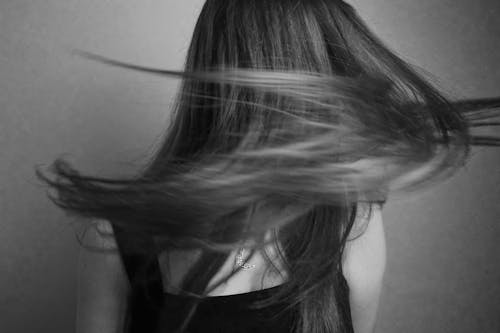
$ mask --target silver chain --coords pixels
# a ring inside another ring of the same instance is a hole
[[[236,265],[240,267],[244,270],[248,270],[257,267],[253,264],[251,264],[245,263],[245,259],[244,256],[245,250],[242,248],[240,248],[237,253],[235,260]]]

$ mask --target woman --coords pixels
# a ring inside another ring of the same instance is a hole
[[[92,218],[90,233],[84,238],[84,245],[119,249],[112,253],[82,251],[78,322],[79,332],[324,332],[373,332],[385,262],[385,250],[381,208],[389,192],[414,190],[446,178],[465,162],[470,145],[499,145],[499,138],[472,135],[471,128],[489,125],[500,99],[450,102],[406,64],[380,43],[346,2],[329,0],[207,0],[196,24],[184,72],[163,71],[126,64],[89,54],[83,55],[108,64],[155,74],[181,77],[183,81],[166,138],[147,166],[131,179],[110,179],[82,176],[61,159],[53,163],[58,179],[52,181],[37,171],[38,176],[58,191],[58,197],[51,200],[70,213]]]

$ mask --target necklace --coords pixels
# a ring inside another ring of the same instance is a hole
[[[240,248],[237,253],[235,260],[236,265],[240,267],[244,270],[248,270],[257,267],[253,264],[251,264],[245,263],[244,255],[245,251],[243,248]]]

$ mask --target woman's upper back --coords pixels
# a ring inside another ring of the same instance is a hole
[[[128,332],[154,331],[157,326],[170,327],[168,331],[174,331],[170,328],[185,316],[186,307],[196,299],[182,295],[177,295],[175,278],[170,280],[175,283],[173,289],[166,282],[169,276],[165,277],[165,268],[174,269],[176,264],[189,263],[196,259],[196,254],[186,259],[185,252],[171,253],[171,266],[164,264],[165,254],[160,255],[149,267],[147,283],[142,286],[134,283],[134,279],[147,259],[144,255],[139,255],[130,250],[131,242],[145,250],[154,250],[154,240],[136,235],[106,221],[97,222],[97,229],[105,238],[96,240],[95,247],[111,246],[109,241],[113,240],[114,245],[118,247],[123,271],[131,286],[127,319]],[[297,316],[292,312],[284,313],[280,320],[272,320],[272,315],[285,308],[286,304],[279,304],[260,313],[247,307],[255,301],[279,292],[285,280],[274,279],[264,280],[264,284],[241,283],[245,278],[249,281],[259,281],[259,268],[254,271],[250,270],[240,276],[237,283],[229,284],[222,289],[215,289],[199,306],[190,325],[200,325],[205,328],[204,332],[214,331],[219,332],[218,327],[232,327],[232,332],[245,332],[246,327],[253,327],[249,322],[260,322],[259,327],[276,324],[292,326]],[[385,265],[385,250],[381,210],[376,208],[363,234],[347,244],[343,264],[343,272],[348,283],[341,287],[349,288],[349,300],[351,304],[353,324],[357,332],[371,332],[374,324],[379,292]],[[115,272],[111,275],[104,272],[98,276],[108,276],[116,282]],[[233,257],[231,255],[226,262],[228,268],[233,265]],[[262,259],[257,256],[250,263],[259,264]],[[111,285],[105,281],[97,281],[93,279],[92,283]],[[210,320],[214,326],[207,330],[206,324]],[[113,301],[107,300],[102,301],[108,304]],[[187,270],[186,266],[178,272]],[[108,254],[100,256],[108,258]],[[235,330],[236,322],[239,330]],[[264,320],[266,325],[259,321]],[[224,266],[220,273],[224,271]]]
[[[281,284],[286,281],[287,275],[284,265],[277,254],[276,246],[274,243],[268,245],[261,250],[254,253],[251,257],[247,255],[249,251],[241,252],[249,268],[239,270],[225,282],[212,289],[220,281],[229,276],[237,266],[237,250],[232,251],[220,268],[213,276],[208,283],[207,290],[211,290],[207,296],[216,296],[240,294],[273,287]],[[192,266],[200,257],[201,251],[179,251],[163,251],[158,258],[159,267],[162,277],[163,291],[171,293],[177,293],[182,288],[181,285],[189,270]],[[265,259],[265,256],[271,260],[272,264]]]
[[[272,274],[265,274],[264,258],[260,255],[255,255],[249,263],[255,265],[255,270],[242,270],[226,283],[215,289],[197,305],[196,310],[184,332],[229,332],[233,333],[258,332],[290,332],[297,318],[296,308],[287,309],[287,304],[279,303],[260,309],[251,308],[254,302],[263,300],[277,292],[285,281]],[[132,293],[129,302],[130,306],[125,330],[130,333],[149,331],[156,332],[174,332],[181,328],[197,297],[179,293],[180,283],[193,262],[197,259],[198,254],[193,252],[162,252],[155,262],[151,262],[147,270],[148,279],[146,284],[141,285],[133,282],[136,275],[140,270],[139,266],[147,261],[146,256],[141,260],[140,255],[130,252],[128,240],[133,236],[115,227],[115,238],[129,278],[132,282]],[[208,287],[232,269],[234,264],[234,252],[228,258],[220,270],[212,279]],[[148,246],[154,246],[152,237]]]

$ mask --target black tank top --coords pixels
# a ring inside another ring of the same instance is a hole
[[[131,285],[131,292],[129,298],[124,333],[177,333],[196,298],[192,296],[172,294],[164,292],[158,260],[151,260],[149,266],[145,267],[144,263],[148,258],[146,254],[138,254],[131,249],[130,244],[141,247],[141,249],[153,253],[155,243],[151,237],[132,235],[113,225],[117,245]],[[279,286],[240,294],[217,296],[212,296],[201,300],[183,333],[209,333],[213,332],[222,333],[262,333],[266,332],[281,333],[291,333],[298,316],[298,308],[285,309],[286,304],[277,303],[260,309],[254,309],[250,307],[254,302],[266,298],[279,290],[283,286]],[[148,278],[146,283],[137,283],[136,279],[141,268],[145,268],[145,273]]]

